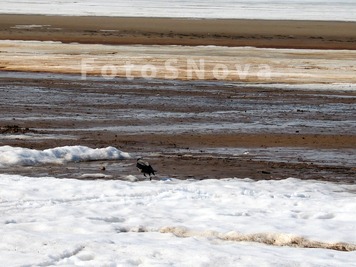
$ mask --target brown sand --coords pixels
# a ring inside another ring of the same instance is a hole
[[[137,18],[111,17],[82,17],[60,16],[24,15],[0,15],[0,39],[19,40],[33,40],[87,43],[116,44],[155,44],[166,45],[170,44],[183,45],[211,45],[234,46],[248,46],[278,48],[307,48],[330,49],[356,49],[356,23],[352,22],[299,21],[257,20],[211,19]],[[26,25],[43,25],[43,27],[26,27]]]

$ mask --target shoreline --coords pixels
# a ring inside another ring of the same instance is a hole
[[[342,21],[317,21],[283,20],[223,19],[197,19],[173,18],[125,17],[79,16],[18,15],[0,14],[0,40],[27,40],[50,41],[60,41],[64,43],[111,44],[117,45],[132,44],[155,45],[184,45],[195,46],[199,45],[236,46],[250,46],[262,48],[289,48],[312,49],[345,49],[356,50],[356,22]]]

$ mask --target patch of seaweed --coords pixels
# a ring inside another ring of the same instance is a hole
[[[8,125],[4,126],[1,126],[0,129],[0,134],[18,134],[33,133],[37,133],[37,131],[29,128],[27,127],[21,127],[17,125]]]

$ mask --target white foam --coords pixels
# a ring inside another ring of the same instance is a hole
[[[30,149],[18,147],[6,146],[0,146],[0,167],[20,165],[30,166],[40,164],[62,164],[68,162],[103,160],[125,159],[130,158],[129,154],[121,151],[113,147],[99,148],[94,149],[83,146],[71,146],[57,147],[52,149],[40,150]]]
[[[182,181],[176,180],[135,182],[111,180],[93,180],[87,181],[70,179],[36,178],[0,174],[0,255],[3,266],[40,266],[47,265],[84,266],[252,266],[352,266],[356,260],[356,251],[342,252],[333,249],[354,249],[356,242],[356,185],[347,185],[292,179],[277,181],[258,181],[233,179],[194,181]]]

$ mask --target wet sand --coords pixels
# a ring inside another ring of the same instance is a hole
[[[40,149],[69,145],[84,145],[94,147],[114,146],[132,154],[133,160],[102,162],[89,162],[28,167],[4,168],[2,172],[29,175],[67,177],[86,179],[124,179],[128,175],[140,176],[135,167],[135,157],[144,156],[158,170],[157,179],[172,177],[182,179],[194,178],[201,179],[233,177],[259,179],[281,179],[291,177],[355,183],[356,141],[355,109],[356,91],[310,90],[294,90],[246,86],[242,84],[227,84],[223,82],[193,81],[172,81],[135,79],[131,81],[124,79],[105,80],[101,78],[93,78],[83,81],[77,76],[12,73],[1,79],[1,133],[0,144]],[[6,125],[16,125],[20,127],[6,127]]]
[[[356,49],[356,23],[352,22],[300,21],[256,20],[214,19],[185,19],[163,18],[136,18],[114,17],[89,17],[57,16],[25,15],[2,15],[0,17],[0,40],[29,40],[72,42],[96,44],[114,44],[173,45],[208,45],[231,46],[246,46],[278,48],[339,49]]]

